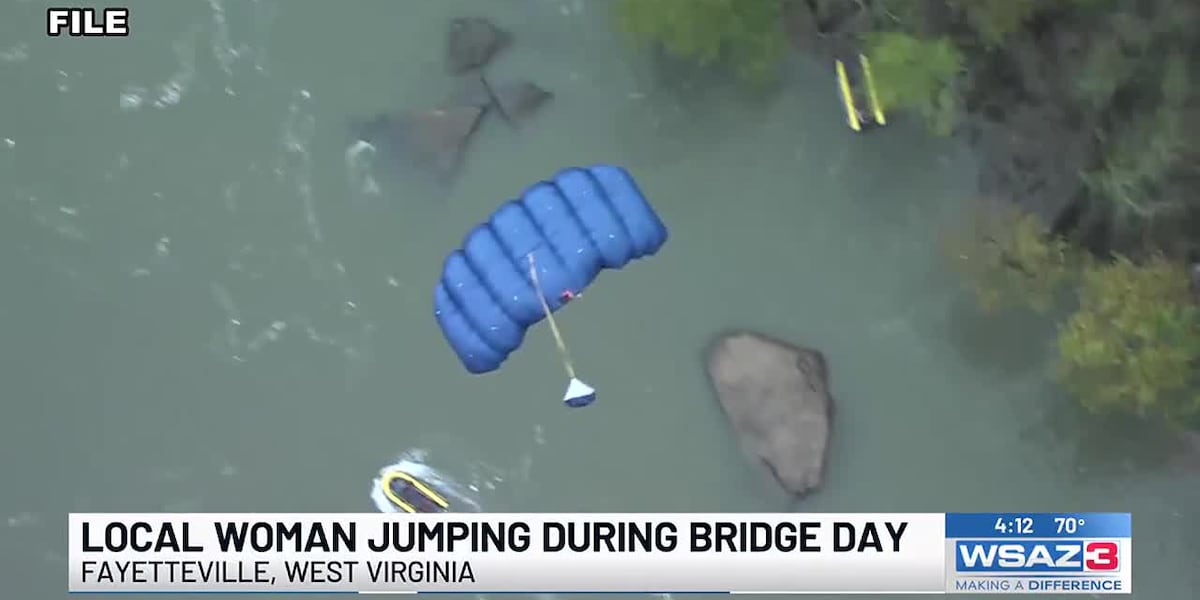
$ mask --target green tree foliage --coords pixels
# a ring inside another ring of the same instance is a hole
[[[782,25],[784,0],[620,0],[616,8],[621,28],[643,43],[657,43],[671,55],[705,65],[723,62],[745,80],[760,83],[770,80],[788,45]]]
[[[1100,111],[1108,106],[1119,89],[1134,77],[1139,69],[1139,60],[1124,51],[1124,43],[1117,37],[1103,37],[1094,42],[1081,67],[1075,72],[1074,83],[1075,96],[1083,106],[1093,111]]]
[[[973,229],[951,244],[950,254],[967,287],[974,293],[982,309],[989,312],[1008,307],[1029,308],[1044,313],[1052,306],[1057,295],[1076,273],[1081,256],[1065,241],[1049,234],[1043,223],[1035,215],[1014,210],[978,214]]]
[[[1200,136],[1196,136],[1200,102],[1200,5],[1193,0],[897,0],[872,3],[876,25],[893,32],[866,36],[882,94],[890,106],[918,109],[942,133],[959,110],[956,84],[974,98],[990,96],[998,82],[991,78],[955,80],[960,69],[1007,76],[1029,91],[1031,101],[1054,104],[1094,133],[1095,164],[1081,174],[1091,223],[1115,224],[1105,241],[1114,245],[1166,252],[1177,257],[1200,249],[1200,195],[1195,192],[1200,176]],[[1094,264],[1085,253],[1062,239],[1047,235],[1046,228],[1033,216],[1015,213],[983,218],[952,248],[955,264],[985,310],[1017,305],[1045,311],[1062,289],[1078,284],[1080,307],[1059,329],[1058,376],[1089,410],[1162,416],[1183,426],[1200,427],[1200,310],[1185,265],[1156,254],[1139,264],[1122,257],[1109,264]]]
[[[1096,116],[1100,161],[1082,178],[1092,196],[1109,202],[1120,231],[1134,233],[1166,248],[1196,234],[1184,228],[1169,228],[1173,233],[1168,235],[1160,223],[1167,218],[1179,222],[1200,217],[1200,198],[1194,192],[1194,180],[1200,173],[1196,158],[1200,155],[1200,138],[1193,134],[1200,92],[1195,82],[1197,48],[1200,44],[1200,6],[1190,0],[1160,0],[1150,3],[1113,1],[1088,19],[1089,42],[1085,58],[1073,73],[1075,99],[1082,111]]]
[[[973,30],[984,47],[991,48],[1000,47],[1009,35],[1021,30],[1033,20],[1040,12],[1052,10],[1103,8],[1113,2],[1110,0],[945,0],[945,4],[960,15]]]
[[[1160,186],[1181,159],[1190,140],[1184,125],[1185,106],[1188,95],[1188,75],[1186,58],[1178,54],[1168,57],[1164,64],[1157,105],[1148,114],[1138,115],[1116,130],[1109,144],[1107,153],[1098,169],[1084,175],[1084,181],[1093,192],[1111,201],[1122,224],[1178,213],[1187,210],[1193,198],[1190,194],[1181,200],[1164,194]]]
[[[1036,12],[1040,8],[1049,3],[1044,0],[948,0],[948,4],[965,15],[966,20],[977,33],[985,46],[993,47],[1002,43],[1007,35],[1020,29]]]
[[[945,136],[952,132],[959,115],[959,97],[954,85],[963,67],[963,56],[948,38],[923,39],[901,32],[882,32],[867,35],[867,45],[880,102],[884,107],[916,110],[924,117],[932,132]]]
[[[1128,412],[1141,415],[1161,415],[1174,422],[1184,422],[1200,413],[1200,312],[1191,293],[1187,269],[1184,265],[1156,256],[1140,266],[1121,256],[1111,264],[1085,269],[1080,294],[1081,307],[1060,330],[1058,343],[1060,358],[1059,375],[1066,386],[1077,395],[1083,406],[1097,412]]]

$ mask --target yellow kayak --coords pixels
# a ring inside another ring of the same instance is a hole
[[[424,463],[424,457],[420,453],[406,452],[397,463],[383,467],[373,481],[371,499],[379,511],[386,513],[414,513],[483,512],[470,488],[465,488],[449,477]]]
[[[851,77],[850,71],[842,60],[835,59],[835,64],[841,96],[846,110],[847,122],[851,129],[855,131],[861,131],[866,127],[886,125],[886,119],[878,99],[869,61],[865,55],[860,54],[857,68],[856,77]],[[858,106],[855,91],[860,95],[865,95],[869,110],[864,110]]]
[[[404,471],[397,469],[384,471],[381,475],[381,487],[383,494],[392,505],[407,513],[441,513],[448,512],[450,504],[444,497],[424,482]]]

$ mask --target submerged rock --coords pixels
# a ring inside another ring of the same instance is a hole
[[[497,26],[488,19],[479,17],[465,17],[452,19],[449,25],[447,48],[447,61],[449,70],[454,73],[461,73],[484,66],[495,54],[509,45],[512,39],[511,34]]]
[[[484,77],[480,76],[467,83],[453,97],[452,101],[456,104],[477,106],[485,110],[495,109],[506,120],[514,124],[528,118],[544,104],[553,97],[552,93],[531,82],[523,80],[505,82],[495,85],[490,84]]]
[[[380,148],[394,158],[419,168],[431,171],[444,181],[456,175],[461,165],[467,144],[477,127],[483,110],[473,105],[449,108],[380,115],[354,125],[355,133],[360,139]]]
[[[526,119],[545,103],[553,97],[552,93],[529,81],[516,81],[503,83],[491,88],[491,94],[502,115],[508,120],[514,123]]]
[[[804,495],[822,483],[831,431],[833,400],[829,391],[828,372],[824,358],[819,351],[790,345],[756,333],[740,332],[722,336],[708,349],[706,358],[708,374],[721,406],[744,447],[765,463],[781,486],[794,495]]]

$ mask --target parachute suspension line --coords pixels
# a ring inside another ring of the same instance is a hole
[[[558,350],[569,378],[573,380],[576,379],[575,371],[562,335],[557,325],[540,284],[535,263],[533,253],[527,255],[530,267],[530,274],[535,288],[537,292],[539,301],[546,316],[548,322]]]

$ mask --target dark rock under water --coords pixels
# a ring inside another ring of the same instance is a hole
[[[398,166],[410,167],[433,175],[442,182],[447,182],[459,174],[468,144],[485,113],[494,110],[511,123],[526,119],[553,96],[550,92],[528,81],[505,82],[493,88],[481,74],[475,74],[466,89],[462,89],[442,108],[381,114],[351,123],[352,134],[378,149]],[[447,41],[447,61],[449,70],[454,73],[463,73],[481,68],[489,62],[495,54],[511,44],[512,35],[484,17],[461,17],[450,20]]]
[[[553,93],[529,81],[524,80],[508,81],[497,84],[490,84],[484,76],[472,80],[453,96],[452,103],[464,105],[477,106],[485,110],[496,110],[501,117],[515,124],[529,118],[543,105],[554,97]]]
[[[542,105],[553,97],[552,93],[529,81],[516,81],[503,83],[493,87],[492,92],[496,103],[503,116],[511,121],[516,122],[526,119],[539,109]]]
[[[463,17],[452,19],[449,25],[447,45],[447,67],[453,73],[462,73],[485,66],[494,55],[512,43],[512,35],[485,18],[477,17]]]
[[[353,133],[360,139],[378,148],[392,159],[413,167],[431,172],[441,180],[447,181],[453,178],[460,170],[468,143],[478,126],[483,110],[477,106],[459,106],[448,108],[380,115],[352,124]]]

